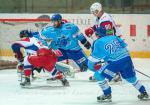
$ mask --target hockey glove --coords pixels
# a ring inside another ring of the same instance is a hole
[[[91,37],[93,35],[94,31],[92,27],[85,29],[85,34],[87,37]]]

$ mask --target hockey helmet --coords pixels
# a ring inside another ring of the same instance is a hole
[[[20,31],[20,35],[19,33],[20,38],[26,37],[30,37],[30,32],[27,30],[24,30]]]
[[[101,10],[102,12],[102,7],[101,3],[97,2],[95,3],[93,3],[90,8],[90,12],[93,14],[98,14]]]
[[[107,30],[103,27],[101,26],[97,28],[96,29],[96,33],[95,31],[96,36],[102,37],[107,36],[106,31]]]

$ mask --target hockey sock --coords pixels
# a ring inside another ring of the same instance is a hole
[[[142,93],[146,91],[144,86],[138,81],[140,80],[137,80],[136,76],[131,78],[125,79],[130,83],[141,93]]]
[[[95,79],[99,82],[98,83],[102,90],[104,94],[104,95],[108,95],[111,94],[111,88],[108,84],[108,83],[105,79],[105,78],[102,74],[97,71],[94,73],[94,75]]]
[[[142,93],[146,91],[144,86],[138,81],[137,81],[132,84],[140,93]]]
[[[51,71],[51,75],[55,78],[58,79],[62,79],[63,75],[61,71],[59,71],[55,68]]]
[[[31,69],[26,69],[24,70],[24,74],[26,77],[30,77],[31,73]]]
[[[104,95],[108,95],[111,94],[111,88],[108,84],[106,80],[102,80],[104,81],[98,81],[99,86],[100,86],[104,93]]]

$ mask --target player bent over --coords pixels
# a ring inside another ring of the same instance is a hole
[[[92,47],[92,51],[91,54],[88,59],[88,65],[89,69],[95,71],[94,76],[98,82],[98,83],[102,90],[104,94],[100,96],[97,97],[97,100],[100,101],[106,101],[111,100],[111,92],[112,94],[111,88],[108,84],[106,80],[105,80],[106,78],[110,80],[119,72],[124,79],[128,82],[132,84],[140,93],[138,96],[139,99],[146,99],[149,97],[147,92],[146,92],[145,88],[139,81],[136,76],[136,75],[132,61],[128,51],[126,47],[127,46],[122,39],[121,39],[115,35],[111,35],[111,36],[106,35],[106,29],[103,27],[98,27],[96,31],[97,33],[97,41],[96,39]],[[101,63],[105,63],[105,65],[101,66]]]
[[[42,68],[43,68],[49,72],[54,78],[59,79],[62,83],[62,84],[66,86],[70,84],[69,83],[64,77],[62,73],[55,68],[55,65],[57,61],[57,56],[52,49],[48,49],[43,46],[37,39],[33,37],[31,38],[30,39],[29,34],[27,30],[24,30],[20,32],[20,39],[22,40],[16,41],[11,46],[13,51],[15,54],[16,59],[17,57],[18,62],[23,62],[23,68],[25,77],[25,81],[21,83],[20,84],[20,85],[25,86],[30,85],[30,78],[31,72],[33,67]],[[21,48],[24,48],[25,52],[26,53],[24,58],[23,59],[23,55],[21,51]]]

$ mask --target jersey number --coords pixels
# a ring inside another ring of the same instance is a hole
[[[120,47],[121,49],[120,43],[116,40],[115,40],[111,42],[106,44],[105,46],[105,50],[109,51],[110,54],[112,54],[116,52]]]

